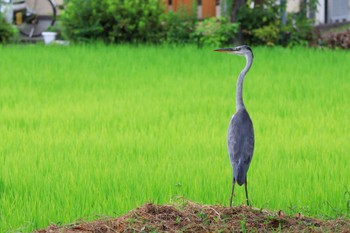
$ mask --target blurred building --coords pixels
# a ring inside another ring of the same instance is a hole
[[[185,10],[189,12],[195,12],[200,20],[201,19],[209,17],[218,17],[226,13],[227,5],[226,7],[227,1],[225,0],[163,0],[164,6],[165,4],[166,11],[174,11]],[[350,21],[350,0],[318,0],[317,9],[316,11],[308,10],[308,16],[315,19],[316,24],[328,24],[335,23],[346,22]],[[298,12],[300,9],[300,5],[302,1],[308,1],[306,0],[287,0],[287,12]],[[277,4],[282,0],[276,0]]]
[[[191,13],[196,13],[199,19],[211,17],[219,17],[221,14],[221,7],[223,3],[220,4],[221,0],[164,0],[163,3],[165,4],[166,10],[171,12],[184,10]],[[193,9],[196,7],[198,9]]]
[[[346,22],[350,22],[350,0],[318,0],[317,9],[315,12],[309,11],[309,17],[314,18],[317,24],[328,24]],[[306,0],[287,0],[287,12],[298,12],[300,7],[300,2]]]

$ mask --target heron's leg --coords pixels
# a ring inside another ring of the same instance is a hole
[[[248,195],[247,184],[247,177],[245,180],[245,187],[246,201],[248,206],[250,206]]]
[[[233,176],[232,184],[232,188],[230,200],[230,207],[232,207],[233,196],[234,194],[235,178]]]

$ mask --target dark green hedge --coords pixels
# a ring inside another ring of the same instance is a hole
[[[145,42],[156,43],[161,42],[164,37],[164,32],[161,19],[163,12],[162,5],[160,5],[158,0],[74,0],[70,0],[67,4],[65,11],[61,18],[64,29],[64,33],[70,40],[77,41],[91,41],[100,40],[111,43],[136,42]]]
[[[1,13],[0,14],[0,44],[7,44],[11,39],[14,35],[14,30],[12,26],[8,23],[7,22]]]
[[[200,23],[196,17],[196,13],[189,13],[185,10],[177,13],[165,13],[162,2],[158,0],[70,0],[66,2],[66,9],[61,18],[64,35],[70,40],[77,42],[101,41],[109,43],[174,43],[178,44],[189,43],[196,43],[199,45],[210,45],[217,46],[230,43],[232,40],[237,30],[237,24],[230,24],[228,20],[224,19],[208,19]]]

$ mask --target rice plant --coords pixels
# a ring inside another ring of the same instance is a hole
[[[245,62],[244,58],[214,53],[212,48],[157,46],[110,46],[98,45],[61,47],[35,45],[26,46],[14,45],[0,48],[0,231],[29,231],[53,224],[66,224],[82,219],[95,219],[105,216],[118,216],[146,202],[168,203],[178,195],[199,203],[228,205],[231,188],[231,170],[226,147],[226,138],[228,123],[235,109],[235,81]],[[254,48],[255,59],[244,85],[244,100],[254,124],[256,145],[253,159],[248,174],[250,200],[255,207],[329,218],[349,215],[347,191],[350,187],[349,137],[350,81],[350,53],[341,51],[304,49],[264,48]],[[244,204],[244,188],[237,187],[234,205]]]

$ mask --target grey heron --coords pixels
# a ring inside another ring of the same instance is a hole
[[[232,206],[232,200],[234,192],[234,187],[236,182],[240,185],[245,185],[246,202],[249,207],[249,203],[247,185],[247,174],[253,154],[254,148],[254,133],[252,121],[244,105],[242,93],[244,79],[252,64],[253,60],[253,53],[250,47],[244,45],[232,48],[224,48],[213,50],[217,52],[223,52],[240,55],[246,57],[246,64],[244,68],[240,73],[237,81],[236,92],[236,112],[232,117],[229,125],[227,143],[230,160],[233,171],[232,190],[230,200],[230,206]]]

